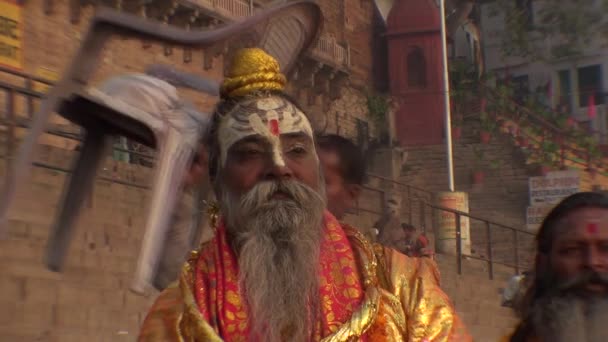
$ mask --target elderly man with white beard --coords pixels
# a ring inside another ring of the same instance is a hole
[[[511,336],[505,337],[504,341],[517,342],[599,342],[608,341],[608,196],[602,193],[592,192],[584,192],[569,196],[557,205],[545,218],[537,235],[537,253],[532,282],[516,309],[523,319]]]
[[[184,265],[179,281],[161,293],[147,316],[140,333],[139,341],[412,341],[471,341],[447,297],[439,288],[437,271],[433,263],[422,259],[411,259],[392,250],[372,245],[355,229],[344,227],[326,210],[324,183],[310,123],[305,115],[283,92],[286,81],[276,60],[261,49],[247,48],[237,52],[222,86],[221,101],[215,111],[208,136],[210,176],[219,202],[220,211],[214,238],[200,247]]]

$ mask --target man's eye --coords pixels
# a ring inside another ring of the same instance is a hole
[[[238,151],[237,150],[237,155],[241,158],[252,158],[257,157],[263,154],[263,151],[259,149],[243,149]]]
[[[307,153],[307,149],[305,147],[301,146],[293,146],[289,148],[287,152],[292,155],[303,155]]]

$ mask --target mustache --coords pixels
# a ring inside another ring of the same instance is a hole
[[[251,209],[262,206],[262,207],[266,204],[271,204],[276,201],[287,202],[296,202],[293,204],[303,204],[313,200],[323,201],[323,199],[319,193],[303,183],[293,180],[283,180],[279,181],[264,181],[257,184],[247,193],[241,198],[241,204],[243,208],[251,208]],[[276,195],[283,195],[285,198],[278,200],[273,197]]]
[[[559,292],[565,292],[578,289],[590,284],[599,284],[608,287],[608,273],[590,271],[586,271],[576,276],[562,281],[557,284],[556,290]]]

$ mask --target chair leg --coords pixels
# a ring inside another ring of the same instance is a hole
[[[175,131],[171,131],[160,146],[153,185],[153,192],[148,211],[148,218],[135,274],[131,287],[132,291],[139,294],[145,294],[150,288],[156,275],[160,259],[166,249],[167,234],[171,223],[171,216],[175,209],[178,196],[182,188],[182,181],[188,165],[192,157],[193,151],[191,145],[184,141],[183,136]],[[184,238],[189,238],[189,234],[184,234]]]
[[[7,175],[6,182],[0,194],[0,239],[7,236],[8,211],[15,195],[20,187],[29,176],[36,147],[39,138],[43,133],[47,125],[49,117],[57,106],[58,100],[58,94],[61,90],[53,88],[48,96],[47,100],[43,101],[39,110],[35,115],[30,127],[29,132],[19,148],[13,166],[6,169]]]
[[[52,228],[47,248],[46,261],[47,267],[53,271],[60,272],[64,265],[64,261],[74,230],[75,225],[81,209],[86,200],[86,197],[90,192],[94,183],[97,170],[102,161],[109,143],[107,138],[102,132],[91,130],[93,131],[87,131],[82,148],[78,157],[77,157],[73,171],[68,183],[64,187],[64,194],[62,199],[60,211],[57,213],[57,217]]]

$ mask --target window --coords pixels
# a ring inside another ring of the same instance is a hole
[[[600,65],[594,65],[585,67],[578,68],[578,102],[581,107],[587,107],[591,96],[594,96],[594,104],[599,105],[604,104],[604,98],[602,92],[602,69]]]
[[[525,24],[528,29],[532,29],[534,24],[534,23],[533,0],[516,0],[515,3],[517,11],[523,15]]]
[[[427,86],[426,69],[426,62],[423,51],[420,47],[413,47],[407,56],[407,68],[408,86],[412,87],[416,87],[423,88]]]
[[[563,110],[569,112],[572,110],[572,103],[571,98],[572,88],[571,75],[570,70],[562,70],[558,72],[558,83],[559,81],[558,88],[559,91],[558,96],[559,96],[558,100],[558,107]]]

